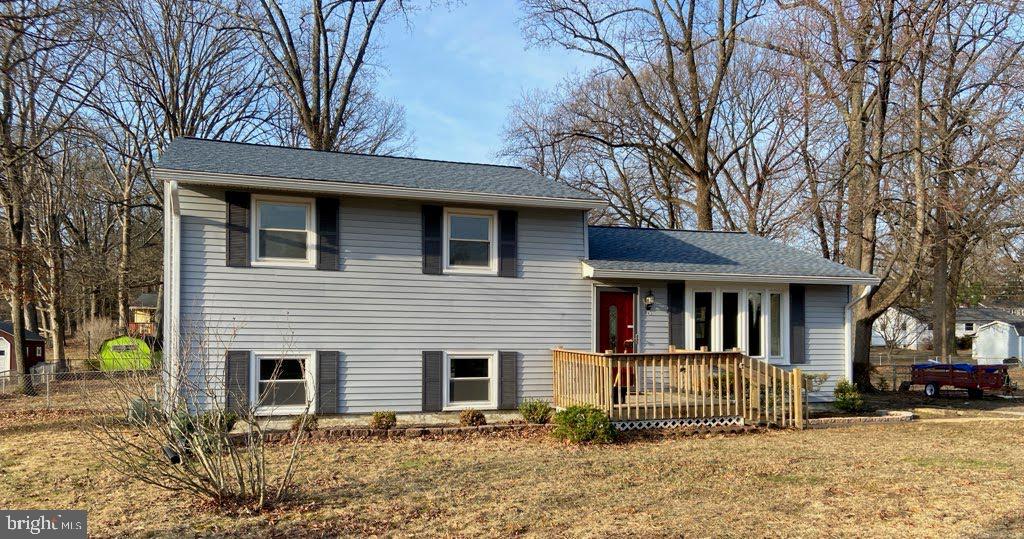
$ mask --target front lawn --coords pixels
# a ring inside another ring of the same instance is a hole
[[[798,432],[780,431],[754,435],[668,439],[599,447],[565,447],[546,436],[489,435],[470,439],[341,441],[311,443],[299,474],[300,491],[291,503],[259,515],[222,515],[187,498],[128,481],[102,466],[97,446],[81,431],[87,417],[73,412],[0,412],[0,508],[87,508],[91,533],[97,535],[176,535],[321,536],[382,534],[491,536],[538,535],[835,536],[868,535],[965,536],[1004,536],[1024,528],[1024,421],[913,423]]]

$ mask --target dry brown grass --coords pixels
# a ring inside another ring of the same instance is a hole
[[[125,480],[101,464],[99,450],[81,430],[87,416],[64,412],[0,412],[0,508],[83,508],[89,510],[90,532],[99,536],[128,535],[166,536],[189,535],[295,536],[380,535],[540,536],[671,535],[702,536],[1019,536],[1024,528],[1024,488],[1019,471],[1024,469],[1024,421],[922,423],[724,437],[667,439],[601,447],[566,447],[541,434],[527,438],[485,437],[473,439],[322,442],[311,445],[299,472],[300,491],[291,504],[259,515],[223,515],[181,497]]]

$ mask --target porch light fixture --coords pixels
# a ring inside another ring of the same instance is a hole
[[[654,296],[653,291],[649,290],[643,299],[644,304],[647,311],[651,310],[655,301],[655,297]]]

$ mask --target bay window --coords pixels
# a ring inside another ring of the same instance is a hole
[[[697,350],[724,351],[738,349],[752,357],[763,358],[773,362],[786,362],[789,349],[788,323],[789,298],[785,286],[769,285],[761,287],[719,287],[707,282],[707,286],[696,285],[687,292],[685,325],[686,347]]]

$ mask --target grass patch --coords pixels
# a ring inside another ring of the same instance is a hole
[[[907,457],[904,461],[923,468],[949,469],[954,470],[960,469],[983,470],[1003,470],[1011,468],[1010,463],[972,458],[944,458],[933,456],[926,456],[922,457]]]
[[[640,536],[762,536],[766,533],[796,537],[845,536],[1005,536],[1018,534],[1024,512],[1024,445],[1024,422],[916,423],[746,435],[655,439],[608,445],[567,446],[548,435],[502,435],[436,440],[406,439],[344,440],[312,443],[297,473],[299,489],[292,502],[261,514],[219,514],[183,497],[125,480],[100,462],[100,451],[84,433],[86,418],[72,428],[68,414],[0,414],[0,508],[79,508],[89,511],[89,532],[96,536],[445,536],[597,536],[629,534]],[[273,446],[267,455],[272,467],[284,461],[288,447]],[[992,510],[978,511],[977,500],[1001,500]]]

